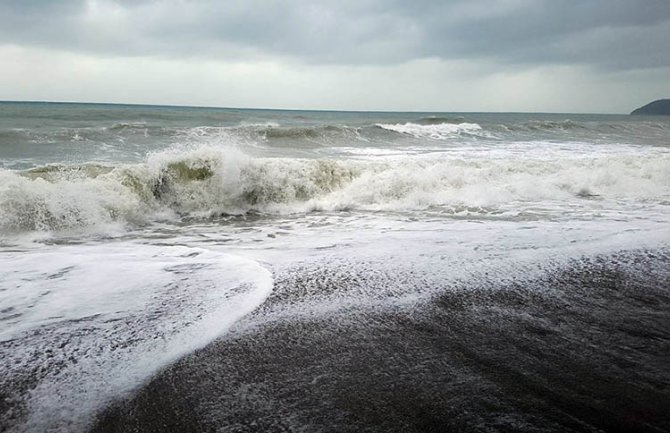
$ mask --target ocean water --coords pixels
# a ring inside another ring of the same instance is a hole
[[[670,422],[655,405],[669,404],[668,251],[670,244],[670,117],[555,114],[322,112],[112,105],[2,102],[0,106],[0,384],[0,429],[11,431],[157,431],[170,418],[174,431],[497,431],[613,431],[620,416],[621,425],[664,430]],[[633,394],[643,407],[611,406]],[[527,379],[534,385],[519,390],[513,377]],[[605,388],[606,375],[627,387]],[[576,407],[591,407],[599,416],[591,419]],[[524,298],[512,307],[505,301],[521,292]],[[361,400],[363,388],[379,390]],[[579,383],[591,383],[591,395]]]

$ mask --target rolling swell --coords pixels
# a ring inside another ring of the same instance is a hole
[[[268,126],[255,127],[251,129],[260,137],[266,139],[302,139],[337,138],[343,138],[349,136],[355,136],[355,129],[349,127],[334,125],[321,125],[323,126],[305,127],[290,127]]]
[[[173,150],[154,154],[145,163],[114,166],[90,164],[75,166],[51,165],[20,172],[0,170],[0,227],[5,231],[62,230],[113,224],[131,225],[144,224],[160,219],[207,218],[223,214],[238,215],[250,212],[277,214],[347,210],[419,210],[438,206],[444,210],[470,208],[481,214],[501,212],[508,203],[535,205],[548,201],[587,205],[589,200],[623,200],[666,204],[670,198],[670,155],[602,155],[589,158],[568,158],[547,160],[418,158],[387,162],[253,158],[229,149],[202,148],[186,152]]]
[[[607,142],[629,142],[631,137],[642,138],[650,144],[662,144],[655,139],[662,138],[669,125],[662,122],[645,121],[629,122],[607,122],[577,121],[569,119],[562,120],[530,120],[522,122],[513,122],[494,124],[487,126],[492,133],[501,138],[519,140],[526,136],[536,137],[538,135],[561,138],[563,134],[569,134],[574,137],[589,141],[598,141],[606,138]]]
[[[431,116],[428,117],[424,117],[413,120],[410,122],[413,123],[423,125],[437,125],[446,123],[449,124],[457,124],[465,122],[465,117],[449,117]]]
[[[246,143],[270,147],[313,148],[369,143],[385,145],[408,144],[421,146],[436,140],[448,143],[477,142],[483,143],[520,142],[539,139],[564,140],[566,134],[581,142],[630,143],[631,136],[653,145],[663,145],[669,125],[665,122],[644,120],[623,122],[608,121],[528,119],[521,121],[513,116],[507,119],[473,115],[466,116],[436,116],[422,117],[399,117],[394,119],[374,118],[367,122],[330,119],[321,123],[310,124],[270,121],[253,123],[222,121],[205,124],[173,124],[142,120],[92,123],[88,126],[76,126],[0,129],[0,142],[15,158],[25,158],[27,146],[31,146],[35,156],[51,157],[52,153],[71,152],[76,148],[78,155],[99,159],[97,152],[108,152],[109,161],[126,152],[135,153],[143,146],[150,150],[159,150],[182,144],[212,145],[223,142]],[[0,159],[0,165],[9,163]]]

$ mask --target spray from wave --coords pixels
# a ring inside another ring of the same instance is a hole
[[[548,201],[572,202],[585,199],[649,201],[667,203],[670,198],[670,155],[666,153],[597,155],[592,157],[539,159],[500,158],[494,159],[482,157],[468,159],[439,157],[409,158],[387,161],[346,161],[279,158],[252,158],[234,149],[203,147],[189,150],[175,149],[152,154],[145,163],[110,166],[92,164],[75,166],[52,165],[21,172],[0,170],[0,228],[5,232],[65,230],[109,224],[139,225],[162,219],[199,218],[250,213],[288,214],[318,211],[359,210],[418,210],[432,207],[455,208],[475,208],[478,213],[496,212],[507,204],[536,204]]]

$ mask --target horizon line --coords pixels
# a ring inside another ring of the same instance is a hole
[[[53,104],[102,105],[130,106],[141,107],[178,108],[211,109],[229,110],[274,111],[313,112],[365,113],[435,113],[470,114],[553,114],[557,115],[561,114],[594,115],[628,115],[631,113],[624,113],[568,112],[530,111],[448,111],[426,110],[410,110],[406,111],[398,110],[354,110],[332,109],[327,108],[321,109],[285,108],[251,107],[235,107],[217,106],[195,105],[162,104],[140,103],[100,102],[64,101],[34,100],[0,100],[0,103],[35,104]]]

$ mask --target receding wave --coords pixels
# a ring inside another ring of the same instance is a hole
[[[670,198],[670,155],[666,153],[651,155],[602,155],[589,158],[518,159],[485,159],[407,158],[401,161],[372,162],[321,160],[252,158],[230,149],[202,148],[188,151],[172,150],[154,154],[144,163],[115,166],[95,165],[67,166],[47,166],[23,172],[0,170],[0,227],[3,231],[64,230],[108,224],[139,225],[162,219],[198,218],[254,212],[276,214],[347,210],[414,210],[434,207],[478,209],[486,214],[510,203],[536,203],[548,200],[568,201],[602,199],[668,202]]]

